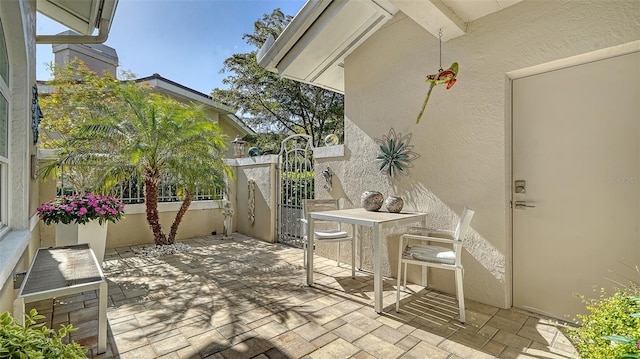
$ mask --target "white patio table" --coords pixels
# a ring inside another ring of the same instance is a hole
[[[409,212],[393,213],[380,211],[376,212],[367,211],[362,208],[355,208],[353,209],[346,209],[317,212],[310,212],[307,219],[309,224],[309,233],[314,233],[314,220],[322,220],[333,221],[352,224],[356,224],[357,239],[361,240],[362,227],[372,227],[373,231],[373,250],[374,254],[373,261],[374,289],[374,308],[377,313],[381,313],[383,300],[382,261],[382,252],[380,235],[383,227],[390,225],[395,226],[405,224],[420,222],[426,226],[426,213]],[[307,273],[307,283],[309,286],[313,285],[313,253],[314,245],[307,245],[307,256],[308,260]]]
[[[39,248],[24,279],[17,297],[14,301],[14,316],[19,323],[24,324],[25,303],[26,303],[94,290],[98,291],[99,302],[98,307],[98,333],[97,354],[106,353],[107,331],[107,299],[108,284],[96,257],[89,244],[84,244],[43,248]]]

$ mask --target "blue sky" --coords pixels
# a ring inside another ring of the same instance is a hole
[[[216,87],[225,88],[221,81],[229,74],[220,74],[225,59],[236,53],[245,53],[255,49],[242,39],[244,33],[253,33],[253,23],[278,7],[287,15],[295,15],[304,4],[306,0],[119,0],[109,37],[105,44],[115,49],[119,58],[120,70],[130,71],[139,77],[145,77],[157,73],[164,77],[201,92],[208,94]],[[52,78],[47,64],[53,62],[52,45],[37,45],[37,80],[46,80]],[[37,34],[50,35],[69,30],[64,26],[38,13],[37,24]]]

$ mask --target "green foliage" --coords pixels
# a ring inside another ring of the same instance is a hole
[[[81,346],[74,342],[66,344],[63,341],[67,335],[75,330],[71,325],[63,326],[57,331],[49,329],[42,324],[36,324],[36,322],[44,317],[38,314],[36,310],[32,309],[29,313],[25,315],[25,326],[19,325],[13,317],[7,312],[0,314],[0,358],[41,359],[67,359],[86,358],[86,350]]]
[[[609,296],[603,291],[600,298],[587,301],[588,315],[578,315],[581,326],[571,331],[570,336],[582,359],[611,359],[622,358],[631,359],[640,357],[640,350],[638,342],[640,338],[640,316],[636,315],[640,312],[640,301],[638,297],[640,290],[637,286],[632,286],[622,289],[616,289],[615,293]]]
[[[281,142],[286,136],[282,134],[272,133],[258,133],[248,135],[243,138],[247,143],[247,148],[255,146],[259,148],[262,154],[278,154],[280,151]]]
[[[51,65],[54,79],[46,83],[48,90],[43,92],[39,99],[44,116],[40,124],[41,133],[39,147],[49,149],[57,149],[64,154],[73,151],[82,151],[89,154],[92,148],[90,143],[84,144],[85,148],[74,148],[69,140],[72,136],[76,136],[81,128],[91,123],[100,123],[111,118],[119,118],[126,110],[126,105],[118,96],[118,89],[124,84],[111,74],[107,72],[102,76],[89,69],[87,65],[78,59],[72,59],[65,66]],[[64,171],[64,185],[77,193],[88,191],[102,193],[95,183],[101,182],[99,160],[88,156],[82,160],[72,165],[71,161],[67,161]],[[41,177],[59,178],[62,172],[56,161],[51,161],[42,166]],[[131,80],[134,76],[129,73],[123,73],[124,80]],[[81,146],[78,142],[74,146]]]
[[[45,167],[44,173],[54,173],[61,168],[90,179],[75,191],[83,192],[89,190],[99,193],[107,193],[120,184],[133,177],[142,179],[144,185],[147,220],[153,232],[156,244],[171,244],[174,240],[175,231],[171,232],[168,241],[161,227],[157,208],[158,198],[158,183],[164,178],[171,177],[177,194],[182,198],[184,211],[178,211],[172,226],[176,231],[181,219],[197,191],[213,191],[224,186],[225,175],[230,177],[232,173],[224,161],[227,137],[213,120],[208,117],[202,107],[191,103],[187,104],[153,92],[149,88],[134,81],[118,81],[108,76],[99,77],[90,71],[73,71],[83,67],[74,62],[59,71],[66,76],[56,79],[53,99],[59,98],[46,106],[55,115],[51,120],[55,124],[55,131],[64,134],[55,144],[60,149],[59,158]]]
[[[313,171],[297,171],[295,172],[291,171],[289,172],[283,172],[281,184],[282,188],[282,193],[288,194],[288,198],[284,198],[288,205],[301,206],[304,199],[314,198],[315,175]]]
[[[224,85],[229,85],[229,90],[215,89],[212,95],[215,99],[240,110],[244,115],[243,120],[249,124],[258,132],[264,133],[295,134],[306,134],[312,136],[314,145],[320,147],[325,136],[332,133],[343,139],[344,115],[344,96],[338,93],[284,78],[263,68],[257,63],[256,56],[258,50],[267,40],[269,36],[277,37],[293,17],[284,14],[277,8],[270,14],[265,14],[262,19],[255,22],[253,34],[245,34],[243,37],[249,45],[254,45],[257,49],[249,53],[235,54],[225,60],[222,72],[231,74],[223,80]]]

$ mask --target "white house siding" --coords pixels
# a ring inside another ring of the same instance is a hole
[[[445,69],[454,61],[459,62],[460,69],[457,83],[448,91],[443,84],[436,87],[420,124],[414,123],[428,89],[424,78],[438,70],[438,40],[401,12],[345,60],[345,163],[332,162],[335,178],[354,205],[359,204],[359,194],[366,190],[379,190],[386,195],[397,194],[405,198],[405,208],[430,212],[430,226],[452,226],[465,205],[476,210],[465,258],[465,297],[500,307],[511,306],[510,249],[510,93],[508,72],[640,39],[640,1],[526,1],[470,23],[466,35],[442,44],[442,65]],[[391,127],[403,134],[411,133],[415,152],[421,154],[408,175],[392,181],[378,170],[375,161],[378,151],[373,139],[386,135]],[[433,273],[430,278],[436,288],[453,291],[453,282],[448,273]],[[395,275],[396,235],[388,236],[387,273]],[[365,263],[371,263],[370,251],[365,251]],[[409,280],[420,282],[417,270]]]
[[[39,237],[37,231],[37,221],[34,216],[38,200],[38,182],[30,178],[30,156],[36,153],[31,134],[31,88],[35,83],[36,49],[35,45],[36,23],[35,1],[19,0],[15,1],[0,1],[0,14],[7,43],[10,67],[9,89],[11,94],[9,116],[9,161],[7,190],[8,194],[8,230],[0,238],[0,312],[11,310],[14,293],[12,277],[15,271],[26,270],[34,252],[39,246]]]

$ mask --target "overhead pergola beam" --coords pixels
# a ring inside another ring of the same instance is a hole
[[[420,1],[410,0],[392,0],[390,1],[409,17],[438,39],[440,30],[442,28],[442,40],[447,41],[465,34],[467,25],[454,11],[440,0],[424,0]]]

